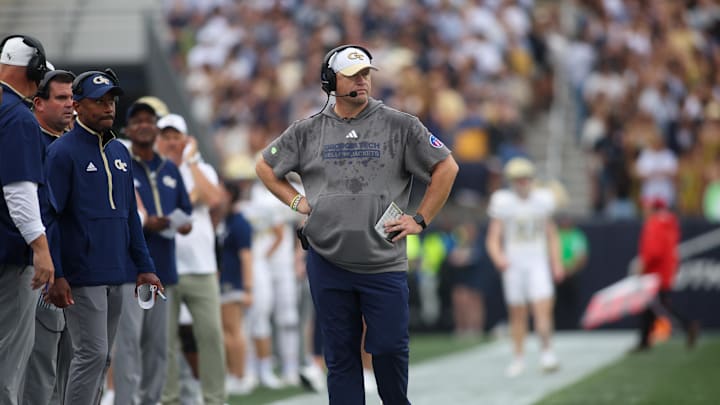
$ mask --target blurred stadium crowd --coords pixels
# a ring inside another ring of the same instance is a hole
[[[407,3],[398,1],[191,1],[169,1],[166,11],[172,33],[174,64],[184,74],[196,117],[211,126],[215,145],[223,158],[223,169],[232,178],[234,161],[253,155],[267,139],[275,137],[292,121],[307,117],[320,109],[326,100],[319,86],[320,64],[325,52],[339,43],[358,43],[368,46],[381,70],[373,75],[374,96],[389,105],[416,115],[452,149],[463,168],[454,193],[480,199],[488,193],[489,163],[495,157],[505,160],[522,153],[522,116],[548,107],[547,77],[551,74],[546,43],[547,32],[554,30],[553,12],[533,8],[533,1],[428,1]]]
[[[630,1],[606,0],[583,2],[586,7],[577,17],[577,29],[569,45],[567,61],[576,102],[581,145],[592,159],[591,176],[594,188],[593,205],[595,212],[604,212],[613,217],[634,217],[636,203],[658,197],[675,206],[681,215],[718,219],[718,161],[720,106],[718,63],[718,44],[720,9],[716,1]]]
[[[322,55],[337,43],[366,43],[382,70],[375,77],[375,96],[390,105],[419,116],[433,132],[451,146],[462,168],[453,194],[456,200],[476,202],[498,186],[497,168],[512,157],[527,154],[523,146],[524,128],[534,115],[547,111],[553,99],[553,80],[563,80],[571,88],[577,140],[588,156],[593,212],[615,218],[637,217],[643,198],[661,196],[677,207],[681,215],[720,218],[720,209],[713,202],[720,198],[720,171],[716,162],[720,112],[717,40],[720,9],[716,1],[594,0],[559,2],[528,0],[425,0],[408,4],[398,1],[375,0],[339,1],[327,0],[295,1],[167,0],[165,10],[171,33],[174,65],[185,77],[195,116],[210,127],[226,175],[232,177],[237,162],[252,156],[268,139],[279,135],[289,122],[314,114],[325,101],[317,80]],[[560,12],[561,6],[575,5],[569,19]]]

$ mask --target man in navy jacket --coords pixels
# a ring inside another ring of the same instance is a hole
[[[175,231],[186,235],[193,228],[190,222],[175,228],[168,217],[177,209],[191,216],[192,206],[179,170],[173,162],[154,151],[153,147],[159,131],[157,124],[157,113],[151,105],[139,100],[128,108],[126,134],[131,142],[132,165],[135,188],[147,213],[143,226],[145,237],[159,277],[164,286],[170,287],[178,283],[175,252]],[[160,303],[147,310],[143,310],[135,303],[126,300],[123,304],[115,346],[115,356],[113,377],[116,404],[131,404],[138,397],[141,404],[157,404],[160,400],[165,381],[165,373],[156,371],[166,369],[167,353],[168,305]],[[133,267],[123,288],[127,297],[134,287],[135,270]]]
[[[72,338],[74,353],[71,363],[64,403],[79,404],[93,404],[99,401],[121,310],[123,299],[134,299],[123,295],[121,285],[126,281],[130,259],[137,269],[136,284],[154,284],[161,292],[164,288],[155,273],[155,267],[148,251],[137,210],[133,181],[131,158],[128,151],[115,137],[111,130],[115,117],[116,97],[123,93],[113,72],[109,69],[104,72],[94,71],[81,74],[73,82],[73,105],[78,115],[74,128],[49,146],[46,159],[46,176],[52,205],[57,218],[51,226],[57,226],[60,234],[60,254],[53,257],[56,281],[49,293],[52,303],[65,309],[67,326]]]
[[[41,204],[38,197],[38,186],[43,184],[42,163],[44,148],[38,123],[29,108],[30,101],[47,69],[47,64],[42,44],[31,36],[13,35],[2,40],[0,47],[0,87],[4,96],[0,104],[0,187],[2,191],[0,198],[0,326],[0,364],[4,365],[0,371],[0,404],[17,404],[20,386],[31,351],[35,332],[34,314],[39,288],[47,284],[52,284],[54,271],[45,228],[41,219]]]

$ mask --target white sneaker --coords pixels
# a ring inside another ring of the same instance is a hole
[[[545,351],[541,354],[540,363],[542,370],[547,373],[556,371],[559,367],[559,362],[553,351],[547,350],[549,351]]]
[[[272,372],[262,373],[259,376],[259,380],[260,384],[268,388],[273,389],[279,389],[284,387],[284,385],[280,379]]]
[[[363,377],[364,389],[366,393],[377,393],[377,385],[374,373],[368,370],[363,370]]]
[[[225,377],[225,390],[229,392],[231,390],[230,389],[238,379],[238,378],[231,374],[226,374]]]
[[[300,380],[304,387],[316,392],[322,392],[326,390],[326,376],[322,369],[318,365],[312,364],[302,368],[299,376]]]
[[[188,398],[193,398],[190,403],[199,404],[203,404],[203,394],[201,384],[199,380],[194,378],[195,377],[191,377],[185,381],[186,388],[190,395],[189,394]]]
[[[514,378],[520,376],[525,370],[525,364],[523,358],[515,358],[508,366],[505,373],[508,378]]]
[[[252,392],[256,388],[258,383],[256,378],[252,375],[248,375],[242,378],[239,378],[233,375],[228,375],[226,378],[226,390],[228,394],[237,395],[246,395]]]
[[[298,373],[288,373],[284,374],[281,381],[282,381],[283,385],[287,386],[296,387],[300,385],[300,377]]]
[[[100,405],[113,405],[114,403],[115,394],[114,390],[106,390],[103,394],[102,398],[100,402]]]
[[[255,375],[249,374],[239,380],[240,382],[239,389],[241,392],[250,393],[256,389],[259,383]]]

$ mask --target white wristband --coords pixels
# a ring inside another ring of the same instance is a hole
[[[187,163],[190,164],[195,164],[199,162],[200,161],[200,157],[199,153],[196,153],[187,159]]]

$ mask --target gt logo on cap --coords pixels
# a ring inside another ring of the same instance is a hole
[[[357,60],[355,59],[363,60],[365,59],[365,55],[361,54],[363,53],[356,52],[352,52],[348,54],[347,58],[350,60]]]
[[[111,83],[109,79],[101,75],[97,75],[92,80],[94,84],[96,84],[101,85],[99,84],[111,85]]]

